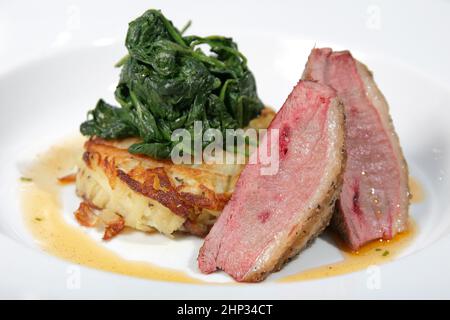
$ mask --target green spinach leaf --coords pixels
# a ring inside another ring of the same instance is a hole
[[[190,133],[194,131],[194,121],[202,121],[202,129],[215,128],[223,132],[227,129],[235,129],[244,127],[259,114],[263,106],[257,94],[255,79],[248,68],[245,56],[239,51],[236,43],[230,38],[219,36],[200,37],[183,35],[185,28],[180,32],[159,10],[148,10],[140,17],[130,23],[125,42],[128,54],[115,65],[122,68],[119,82],[114,95],[121,107],[114,107],[101,100],[97,104],[89,113],[87,120],[81,124],[80,130],[83,135],[100,137],[106,139],[118,139],[132,136],[141,138],[143,142],[132,145],[128,150],[132,153],[144,154],[156,158],[168,158],[175,144],[171,140],[171,135],[174,130],[185,127]],[[204,52],[205,46],[209,47],[209,52]]]

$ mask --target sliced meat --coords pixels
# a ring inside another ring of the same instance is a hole
[[[279,168],[275,175],[261,175],[262,161],[246,165],[237,183],[235,191],[218,220],[208,235],[199,253],[198,262],[200,270],[205,273],[210,273],[218,269],[222,269],[238,281],[250,282],[263,280],[271,272],[280,269],[285,262],[296,254],[324,229],[329,224],[335,201],[340,191],[344,157],[344,121],[343,108],[336,96],[335,91],[330,87],[307,81],[300,81],[293,90],[271,124],[259,147],[266,145],[271,136],[272,130],[279,130]]]
[[[366,66],[354,59],[349,51],[335,52],[328,48],[324,49],[313,49],[309,57],[303,77],[306,80],[313,80],[333,87],[344,104],[345,108],[347,140],[346,145],[348,158],[341,195],[339,201],[339,210],[333,218],[333,222],[351,248],[355,250],[370,241],[381,238],[390,240],[396,233],[404,231],[407,227],[409,198],[407,165],[404,158],[389,114],[389,110],[386,100],[375,84],[371,73]]]

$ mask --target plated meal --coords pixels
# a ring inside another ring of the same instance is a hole
[[[400,239],[414,228],[409,213],[411,195],[408,169],[386,100],[376,84],[371,71],[348,51],[335,51],[330,48],[312,48],[303,73],[278,112],[265,105],[258,96],[255,79],[246,58],[232,39],[227,37],[186,35],[189,25],[179,30],[158,10],[149,10],[129,24],[125,42],[128,54],[115,65],[122,71],[114,94],[117,106],[100,99],[79,128],[84,138],[82,148],[64,155],[68,172],[58,177],[59,186],[74,182],[80,203],[72,218],[82,228],[101,229],[105,243],[131,230],[149,236],[159,232],[172,242],[187,234],[205,240],[198,249],[197,268],[206,275],[221,269],[238,282],[259,282],[278,270],[304,250],[324,231],[332,233],[339,246],[348,252],[364,252],[368,247],[381,259],[391,253],[380,244]],[[37,182],[35,175],[24,173],[23,183]],[[34,173],[50,166],[50,160],[43,166],[34,166]],[[34,224],[42,222],[34,216]]]

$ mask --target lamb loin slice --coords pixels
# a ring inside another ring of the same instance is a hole
[[[333,87],[337,92],[345,107],[346,125],[347,136],[346,140],[347,160],[342,190],[338,203],[338,211],[333,218],[333,223],[351,248],[355,250],[371,240],[380,239],[390,239],[407,228],[409,200],[408,179],[408,169],[390,116],[387,102],[375,83],[372,74],[366,66],[354,59],[349,51],[335,52],[328,48],[323,49],[313,49],[310,55],[304,72],[303,79],[316,81]]]
[[[344,121],[343,106],[337,98],[335,91],[327,86],[307,81],[300,81],[293,90],[269,127],[268,132],[261,141],[260,146],[265,145],[272,130],[279,130],[279,169],[275,175],[261,175],[262,164],[260,160],[255,164],[247,164],[240,176],[231,199],[206,238],[198,257],[198,264],[201,271],[208,274],[220,268],[238,281],[251,282],[261,281],[271,272],[280,269],[286,261],[295,255],[320,233],[329,224],[336,199],[340,191],[345,157],[344,144]]]

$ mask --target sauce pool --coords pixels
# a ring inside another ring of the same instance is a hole
[[[338,262],[309,269],[296,274],[285,277],[279,280],[281,282],[291,282],[307,280],[311,280],[341,275],[366,269],[374,265],[379,265],[391,261],[401,253],[403,249],[411,243],[417,231],[417,226],[410,219],[407,231],[398,234],[391,240],[376,240],[365,245],[357,251],[351,251],[334,232],[330,232],[335,243],[341,251],[344,259]]]
[[[60,198],[61,186],[61,177],[66,177],[73,171],[83,152],[83,138],[75,138],[65,141],[59,146],[54,147],[44,154],[38,157],[34,163],[23,173],[21,192],[25,223],[38,243],[44,251],[73,263],[111,272],[148,279],[166,281],[189,283],[201,283],[201,281],[191,277],[183,272],[159,267],[146,262],[132,261],[123,258],[98,244],[79,228],[70,225],[63,219],[62,206]]]
[[[409,187],[411,198],[410,200],[411,204],[423,202],[425,198],[425,193],[419,181],[413,177],[409,176]]]

